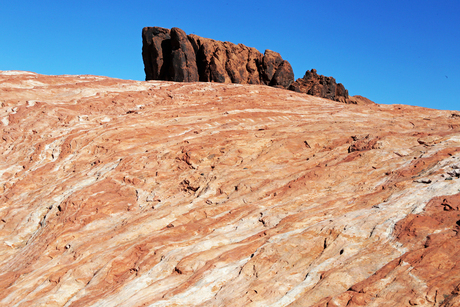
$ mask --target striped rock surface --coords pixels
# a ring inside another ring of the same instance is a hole
[[[2,71],[0,79],[0,306],[274,306],[459,306],[460,276],[460,113],[400,105],[349,105],[269,86],[207,83],[141,82],[90,76],[49,76],[17,71]]]

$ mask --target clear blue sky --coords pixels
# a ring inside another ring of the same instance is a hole
[[[2,1],[0,5],[0,70],[25,70],[45,74],[90,74],[144,81],[141,32],[144,26],[179,27],[186,32],[213,39],[243,44],[261,50],[270,49],[280,53],[293,67],[296,79],[302,77],[306,70],[316,68],[319,74],[331,76],[345,85],[351,95],[362,95],[378,103],[415,105],[437,109],[460,110],[460,0],[413,1],[409,0],[387,0],[271,1],[234,0],[230,1],[137,1],[106,1],[88,0],[73,1],[28,0],[24,1]]]

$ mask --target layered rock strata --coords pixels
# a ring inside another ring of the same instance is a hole
[[[294,80],[294,75],[291,65],[281,57],[279,53],[267,49],[263,55],[254,48],[228,42],[223,42],[197,36],[193,34],[187,36],[184,31],[178,28],[167,29],[158,27],[147,27],[142,30],[143,46],[143,57],[146,76],[146,80],[164,80],[184,82],[195,82],[199,81],[210,82],[247,84],[263,84],[287,89]]]
[[[128,81],[94,76],[46,76],[25,72],[0,72],[0,306],[429,306],[458,306],[460,302],[459,258],[460,252],[460,113],[399,105],[362,105],[344,104],[300,93],[257,85]]]

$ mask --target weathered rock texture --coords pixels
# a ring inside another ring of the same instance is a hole
[[[460,190],[460,113],[398,105],[351,105],[266,86],[210,83],[138,82],[90,76],[45,76],[32,73],[0,71],[0,306],[411,306],[459,306],[460,302]]]
[[[306,72],[305,76],[294,81],[294,74],[290,63],[282,58],[280,54],[270,50],[266,50],[263,56],[258,50],[241,44],[237,45],[229,42],[223,42],[197,36],[193,34],[186,35],[184,31],[178,28],[167,29],[159,27],[145,27],[142,32],[144,68],[147,80],[162,80],[184,82],[195,82],[199,81],[210,82],[248,84],[261,84],[295,91],[346,103],[361,104],[364,100],[349,98],[348,92],[341,83],[337,84],[334,78],[318,75],[315,69]]]
[[[266,49],[264,56],[257,49],[238,44],[238,45],[228,42],[223,42],[197,36],[193,34],[187,36],[183,30],[176,28],[168,29],[157,27],[147,27],[142,30],[143,46],[143,57],[146,76],[146,80],[162,80],[186,82],[195,82],[199,81],[210,82],[247,84],[261,84],[284,88],[288,88],[295,79],[291,65],[281,57],[278,53]]]
[[[343,102],[348,102],[349,100],[348,92],[340,82],[338,85],[333,77],[327,77],[322,75],[318,75],[316,69],[313,69],[306,72],[303,78],[298,79],[290,85],[289,89],[299,92],[304,93],[315,96],[325,98],[332,100]]]

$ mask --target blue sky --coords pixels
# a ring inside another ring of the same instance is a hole
[[[144,81],[141,31],[144,26],[179,27],[186,32],[218,40],[240,43],[256,48],[263,53],[265,49],[275,50],[291,63],[296,78],[302,77],[306,70],[314,68],[321,74],[332,77],[345,85],[351,95],[362,95],[378,103],[393,104],[407,104],[439,109],[460,110],[460,0],[419,1],[405,0],[335,1],[249,1],[206,1],[99,1],[95,0],[65,1],[27,1],[3,1],[0,5],[0,70],[25,70],[45,74],[89,74]]]

